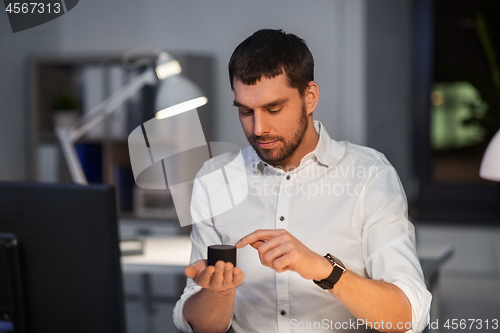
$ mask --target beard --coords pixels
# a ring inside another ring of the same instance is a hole
[[[301,117],[297,129],[288,139],[282,136],[258,136],[245,134],[249,143],[250,143],[259,157],[265,162],[272,165],[275,165],[287,159],[295,152],[302,142],[308,127],[308,118],[305,103],[302,104]],[[276,140],[282,143],[281,147],[277,147],[270,149],[262,149],[259,145],[257,141],[271,142]]]

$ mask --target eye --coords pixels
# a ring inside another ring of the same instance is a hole
[[[281,106],[280,108],[271,108],[266,111],[273,113],[274,113],[278,112],[282,110]]]
[[[248,116],[253,114],[253,110],[251,109],[238,108],[238,109],[240,113],[241,114],[245,116]]]

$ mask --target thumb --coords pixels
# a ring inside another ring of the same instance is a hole
[[[205,258],[194,262],[185,268],[184,272],[187,277],[192,279],[196,277],[198,274],[200,272],[207,266]]]

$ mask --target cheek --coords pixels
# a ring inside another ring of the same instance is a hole
[[[293,112],[289,112],[281,117],[280,116],[279,122],[282,126],[283,130],[290,131],[294,129],[298,124],[300,120],[300,114],[295,111],[297,110],[293,110]]]

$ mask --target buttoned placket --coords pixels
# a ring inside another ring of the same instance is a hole
[[[289,290],[288,284],[289,284],[289,271],[276,274],[277,313],[278,329],[279,332],[290,332],[290,313],[289,309],[290,305]],[[292,189],[288,187],[292,186],[292,179],[290,175],[280,170],[281,175],[280,189],[278,194],[275,221],[275,228],[289,230],[290,216],[289,207],[291,194],[293,193]]]

